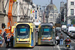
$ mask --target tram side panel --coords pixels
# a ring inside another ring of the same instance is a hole
[[[35,32],[34,28],[30,29],[32,30],[31,37],[31,46],[34,47],[35,45]]]
[[[40,27],[38,34],[38,45],[41,45],[41,39],[42,29]]]
[[[32,22],[31,24],[31,47],[34,47],[35,45],[35,26]]]

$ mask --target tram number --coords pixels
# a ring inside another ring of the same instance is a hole
[[[25,26],[22,26],[23,29]]]
[[[48,26],[45,26],[45,28],[48,28]]]

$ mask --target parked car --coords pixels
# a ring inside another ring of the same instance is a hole
[[[62,31],[64,31],[68,28],[67,27],[66,25],[62,25],[61,28]]]
[[[72,26],[68,28],[68,33],[67,34],[73,38],[75,38],[75,27]]]
[[[69,28],[64,28],[63,32],[66,33],[67,33],[68,29]]]
[[[57,27],[55,28],[56,32],[61,32],[61,27]]]

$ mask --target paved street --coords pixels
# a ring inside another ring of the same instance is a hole
[[[71,40],[72,42],[71,41],[72,49],[73,50],[75,50],[75,42],[74,41],[75,39],[70,38],[73,40]],[[63,34],[65,39],[66,39],[68,35],[63,32],[62,32],[57,34],[59,35],[60,37],[61,33]],[[58,45],[60,46],[60,48],[59,46],[60,50],[65,50],[65,42],[63,46]]]
[[[58,45],[54,46],[45,45],[43,46],[44,45],[38,46],[37,45],[33,48],[4,48],[6,47],[0,48],[0,50],[67,50],[65,48],[65,44],[62,46]],[[73,40],[75,39],[72,39],[72,49],[74,50],[75,48],[75,42]],[[66,40],[67,35],[64,33],[62,32],[57,34],[60,36],[61,33],[63,33],[63,34]],[[36,37],[36,41],[37,43],[37,39]],[[37,38],[37,33],[36,36]]]

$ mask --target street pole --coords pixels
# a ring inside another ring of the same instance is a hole
[[[19,18],[20,13],[19,9],[20,7],[19,2],[20,4],[20,0],[17,0],[18,4],[17,9],[17,22],[20,21],[20,16]]]
[[[47,10],[46,15],[46,22],[48,23],[49,11],[47,9],[46,12]]]
[[[43,22],[44,24],[44,20],[45,12],[45,6],[42,6],[44,10],[43,13]]]
[[[54,12],[54,8],[53,10],[53,17],[55,23]]]

